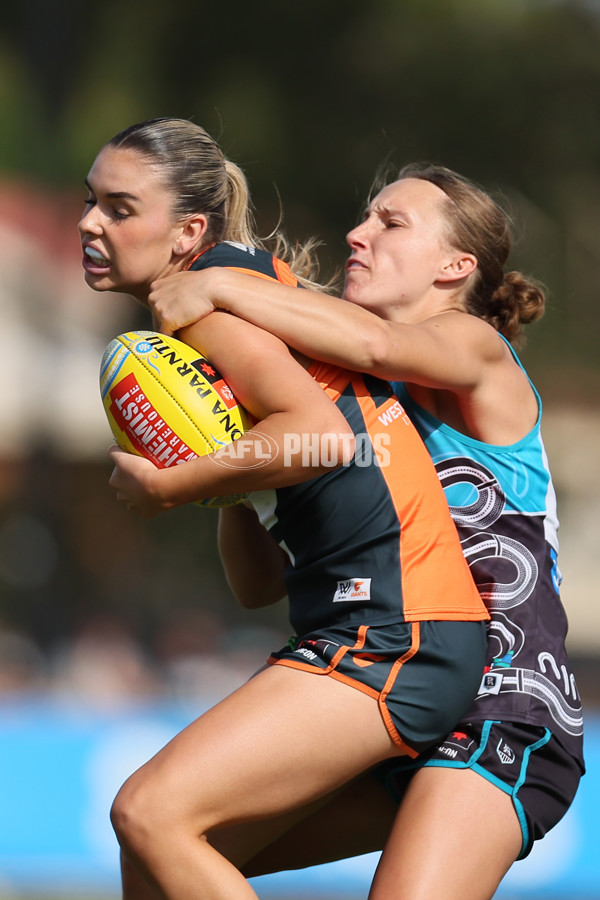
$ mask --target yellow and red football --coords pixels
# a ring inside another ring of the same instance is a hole
[[[149,459],[160,469],[180,464],[210,453],[242,436],[251,425],[248,415],[238,403],[229,386],[212,364],[198,351],[175,338],[151,331],[132,331],[120,335],[111,341],[103,354],[100,373],[100,387],[103,404],[114,438],[122,449]],[[198,505],[218,507],[235,505],[245,499],[246,493],[200,500]]]

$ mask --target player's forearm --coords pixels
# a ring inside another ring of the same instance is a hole
[[[265,419],[241,438],[213,453],[167,469],[157,469],[153,475],[153,493],[163,510],[219,496],[266,490],[272,490],[306,481],[337,468],[351,459],[354,451],[354,436],[348,432],[300,429],[294,417],[281,412]]]
[[[211,298],[214,305],[267,330],[307,356],[357,371],[375,372],[388,343],[387,324],[368,311],[335,297],[315,291],[292,287],[226,270],[219,270],[210,286]]]

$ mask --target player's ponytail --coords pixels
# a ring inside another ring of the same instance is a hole
[[[523,340],[522,326],[536,321],[543,316],[545,305],[545,294],[543,286],[518,271],[512,271],[505,274],[501,282],[494,289],[480,285],[478,290],[471,291],[468,301],[468,311],[484,319],[512,343],[518,344]]]
[[[254,216],[251,208],[249,191],[246,178],[239,166],[225,157],[224,161],[228,187],[228,197],[226,205],[225,227],[222,239],[270,250],[274,255],[286,262],[300,283],[306,287],[312,287],[323,290],[324,286],[317,282],[319,267],[316,250],[320,242],[311,237],[303,243],[291,244],[278,223],[271,233],[264,238],[259,238],[256,232]]]
[[[221,239],[240,243],[252,246],[260,246],[261,242],[255,231],[254,217],[250,205],[249,189],[245,175],[237,165],[228,159],[224,157],[224,171],[227,188],[227,198],[225,206],[225,215],[224,230]]]

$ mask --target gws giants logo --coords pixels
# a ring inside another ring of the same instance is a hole
[[[333,598],[333,602],[362,601],[371,600],[371,578],[351,578],[346,580],[338,581],[336,591]]]

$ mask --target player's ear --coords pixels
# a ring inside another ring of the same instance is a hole
[[[188,218],[180,227],[179,232],[174,242],[173,251],[177,256],[184,256],[193,251],[199,246],[208,228],[208,217],[204,214],[198,213]]]
[[[460,280],[469,276],[478,267],[477,259],[473,254],[465,253],[457,253],[441,267],[438,277],[438,281],[448,282]]]

